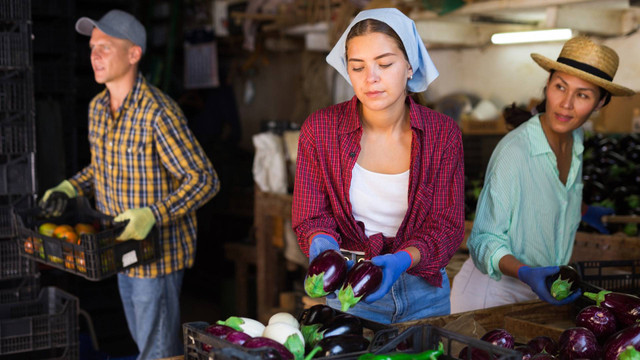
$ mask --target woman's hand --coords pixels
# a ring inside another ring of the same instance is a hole
[[[387,254],[374,257],[371,260],[373,264],[381,267],[383,272],[382,282],[378,290],[368,296],[363,300],[367,303],[371,303],[376,301],[385,296],[402,273],[409,269],[412,264],[412,258],[407,250],[401,250],[394,254]]]
[[[579,289],[568,297],[560,301],[555,299],[550,293],[546,283],[546,278],[559,272],[559,266],[537,267],[522,266],[518,271],[518,278],[523,282],[530,286],[534,293],[542,300],[554,305],[562,305],[570,303],[576,300],[583,292]]]

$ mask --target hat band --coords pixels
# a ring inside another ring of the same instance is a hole
[[[588,64],[583,63],[575,60],[563,57],[558,57],[557,62],[573,67],[588,73],[595,76],[599,77],[608,81],[612,81],[614,78],[601,70]]]

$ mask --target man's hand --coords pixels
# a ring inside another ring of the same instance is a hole
[[[367,296],[364,300],[367,303],[372,303],[380,299],[386,295],[396,281],[412,264],[412,258],[408,251],[402,250],[394,254],[387,254],[374,257],[371,260],[373,264],[381,267],[383,273],[382,282],[379,288],[373,293]]]
[[[38,205],[42,211],[45,217],[57,217],[61,215],[66,208],[69,199],[77,197],[77,192],[73,186],[69,181],[65,180],[56,186],[46,191],[43,196]]]
[[[576,300],[582,293],[581,289],[579,289],[566,298],[560,301],[555,299],[550,293],[546,285],[546,277],[557,274],[559,271],[559,266],[537,267],[522,266],[518,271],[518,278],[523,282],[530,286],[534,293],[542,300],[554,305],[562,305],[570,303]]]
[[[593,206],[588,206],[586,212],[582,217],[582,221],[583,221],[603,234],[609,234],[608,230],[602,222],[602,216],[606,215],[610,215],[614,213],[613,209],[607,207]]]
[[[154,215],[149,207],[143,207],[145,208],[131,209],[125,211],[114,218],[114,222],[122,222],[129,219],[129,222],[126,226],[121,234],[117,238],[117,240],[130,240],[128,239],[142,240],[146,237],[156,222]]]

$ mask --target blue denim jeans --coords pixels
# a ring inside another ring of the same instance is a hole
[[[137,359],[155,359],[181,355],[183,351],[183,343],[181,339],[181,331],[180,308],[179,300],[184,271],[182,270],[167,275],[155,278],[136,278],[127,276],[121,273],[118,274],[118,286],[128,326],[134,341],[140,353]]]
[[[441,288],[430,285],[422,278],[403,273],[394,284],[390,290],[382,299],[370,304],[361,301],[351,308],[348,313],[373,321],[385,324],[402,322],[450,314],[450,284],[445,269],[440,269],[443,279]],[[328,299],[326,304],[339,310],[342,306],[337,298]]]

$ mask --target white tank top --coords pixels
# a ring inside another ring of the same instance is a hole
[[[408,207],[409,170],[399,174],[385,174],[372,172],[360,166],[356,163],[352,171],[352,177],[349,194],[353,215],[356,221],[363,221],[365,228],[365,233],[368,237],[374,234],[381,233],[386,237],[394,237],[406,214]]]

